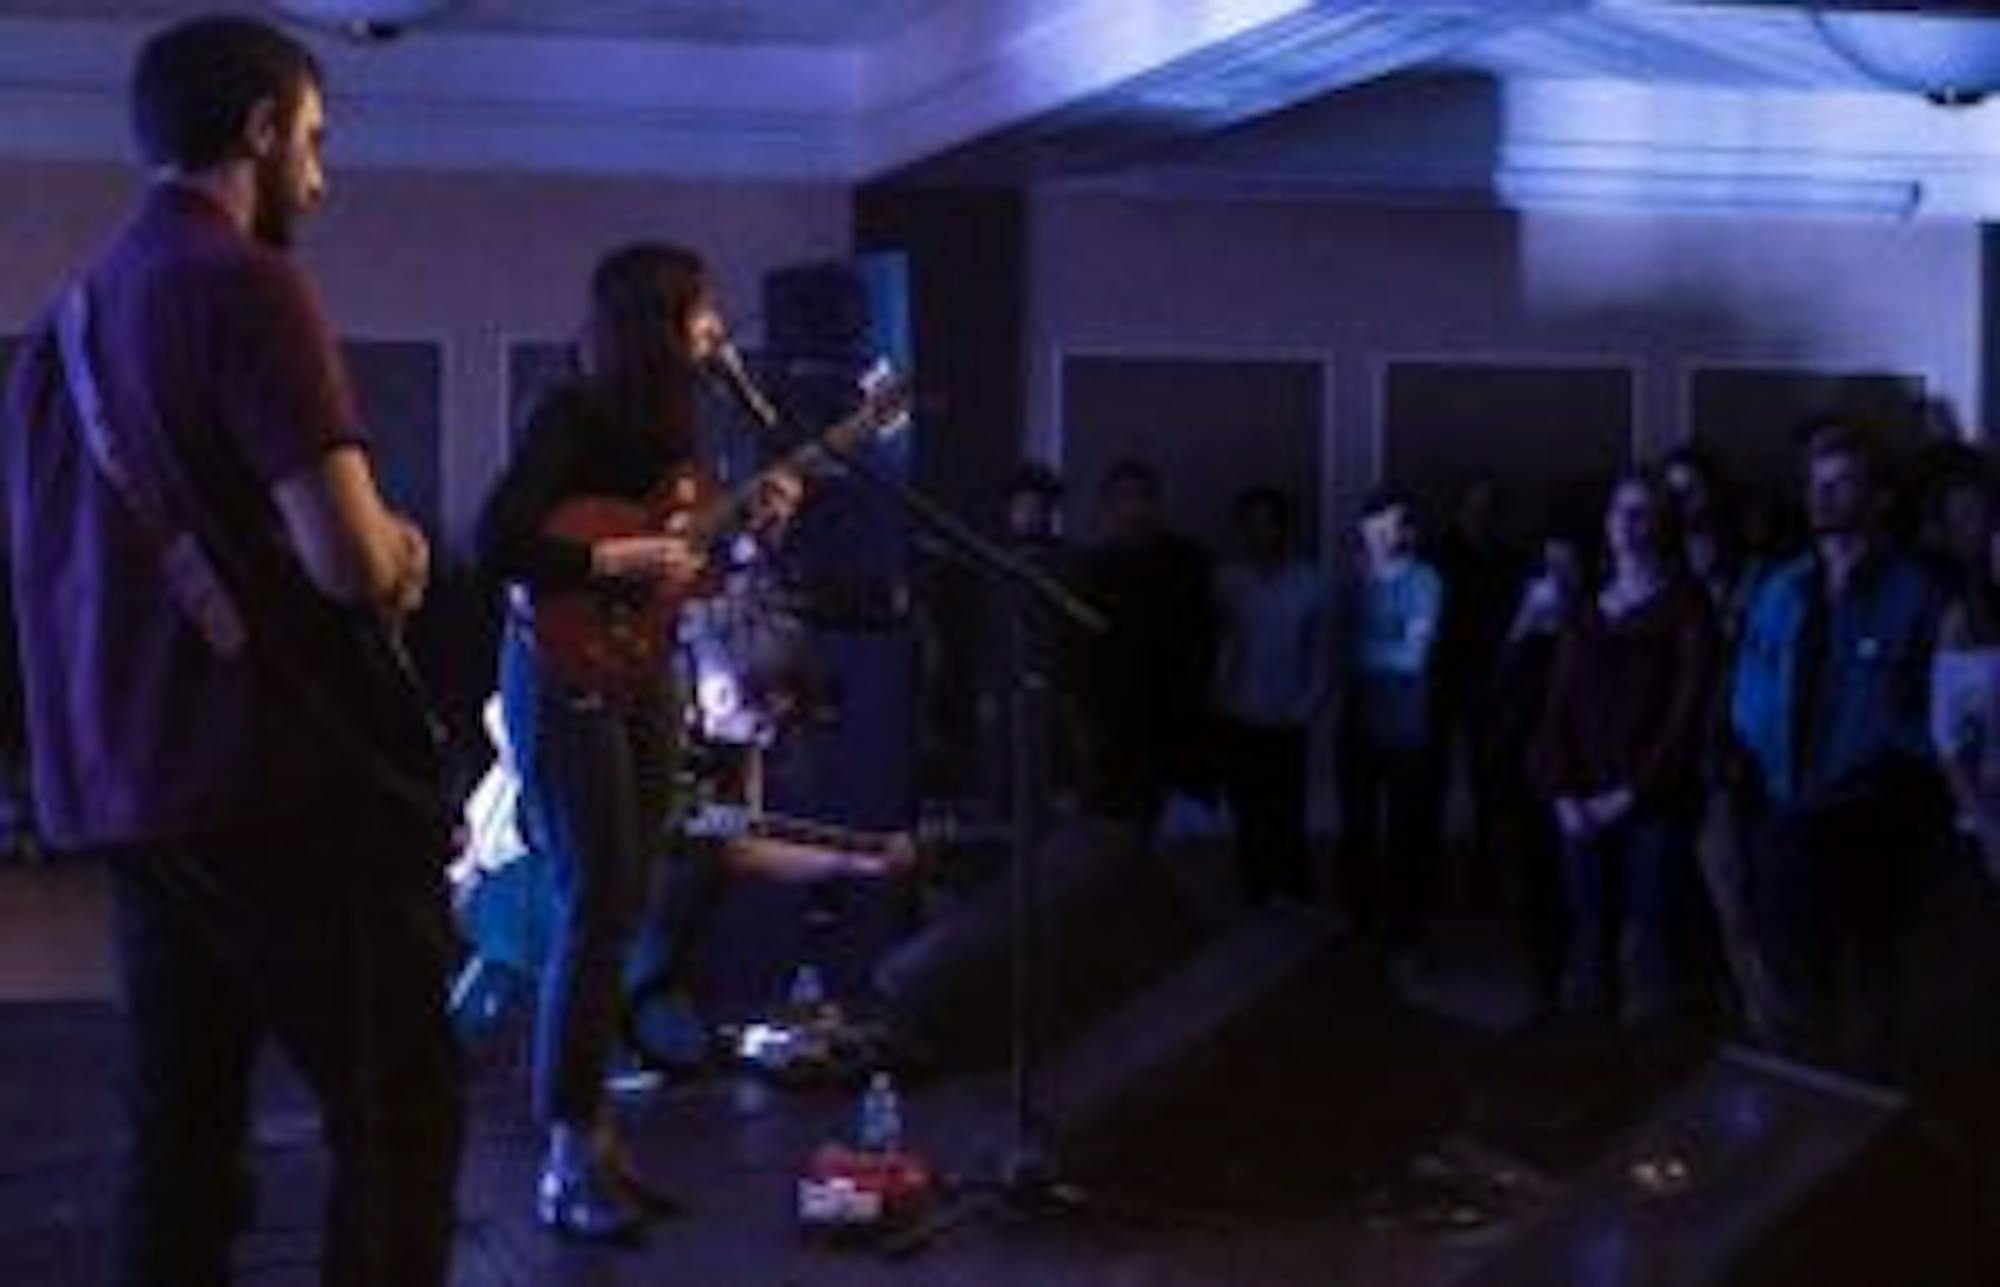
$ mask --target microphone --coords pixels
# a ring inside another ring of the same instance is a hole
[[[712,366],[730,392],[743,408],[765,429],[776,429],[781,420],[776,408],[756,384],[748,372],[740,354],[733,342],[725,337],[718,344],[711,358]]]

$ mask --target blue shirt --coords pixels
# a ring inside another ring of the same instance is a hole
[[[1345,654],[1346,718],[1350,731],[1377,745],[1414,748],[1429,741],[1431,664],[1444,604],[1443,584],[1437,572],[1426,562],[1412,558],[1382,575],[1367,570],[1348,587],[1345,606]]]
[[[1896,550],[1879,550],[1866,557],[1838,599],[1827,598],[1820,561],[1809,553],[1780,566],[1762,583],[1751,602],[1737,656],[1731,699],[1731,726],[1761,769],[1766,792],[1781,804],[1812,804],[1877,773],[1929,760],[1928,713],[1932,654],[1946,598],[1945,589],[1921,562]]]

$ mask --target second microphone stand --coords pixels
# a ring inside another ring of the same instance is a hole
[[[1012,601],[1012,657],[1009,669],[1009,737],[1011,829],[1010,926],[1009,1134],[996,1174],[969,1185],[959,1203],[892,1240],[886,1249],[893,1255],[912,1254],[954,1227],[997,1215],[1040,1215],[1079,1207],[1079,1190],[1063,1181],[1047,1117],[1039,1106],[1039,1006],[1036,986],[1040,944],[1041,752],[1046,749],[1048,678],[1040,664],[1041,640],[1063,631],[1099,636],[1109,628],[1104,614],[1034,563],[981,534],[926,494],[885,474],[842,447],[822,441],[819,449],[846,474],[891,502],[1004,593]],[[731,349],[721,364],[721,375],[734,397],[785,453],[811,443],[755,384]]]

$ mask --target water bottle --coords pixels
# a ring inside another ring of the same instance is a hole
[[[866,1152],[889,1153],[900,1150],[902,1139],[902,1115],[899,1096],[889,1073],[877,1070],[872,1076],[862,1096],[857,1121],[857,1145]]]

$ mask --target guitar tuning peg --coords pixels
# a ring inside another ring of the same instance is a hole
[[[874,394],[892,382],[895,378],[894,366],[885,355],[877,355],[861,373],[857,381],[858,386],[864,394]]]

